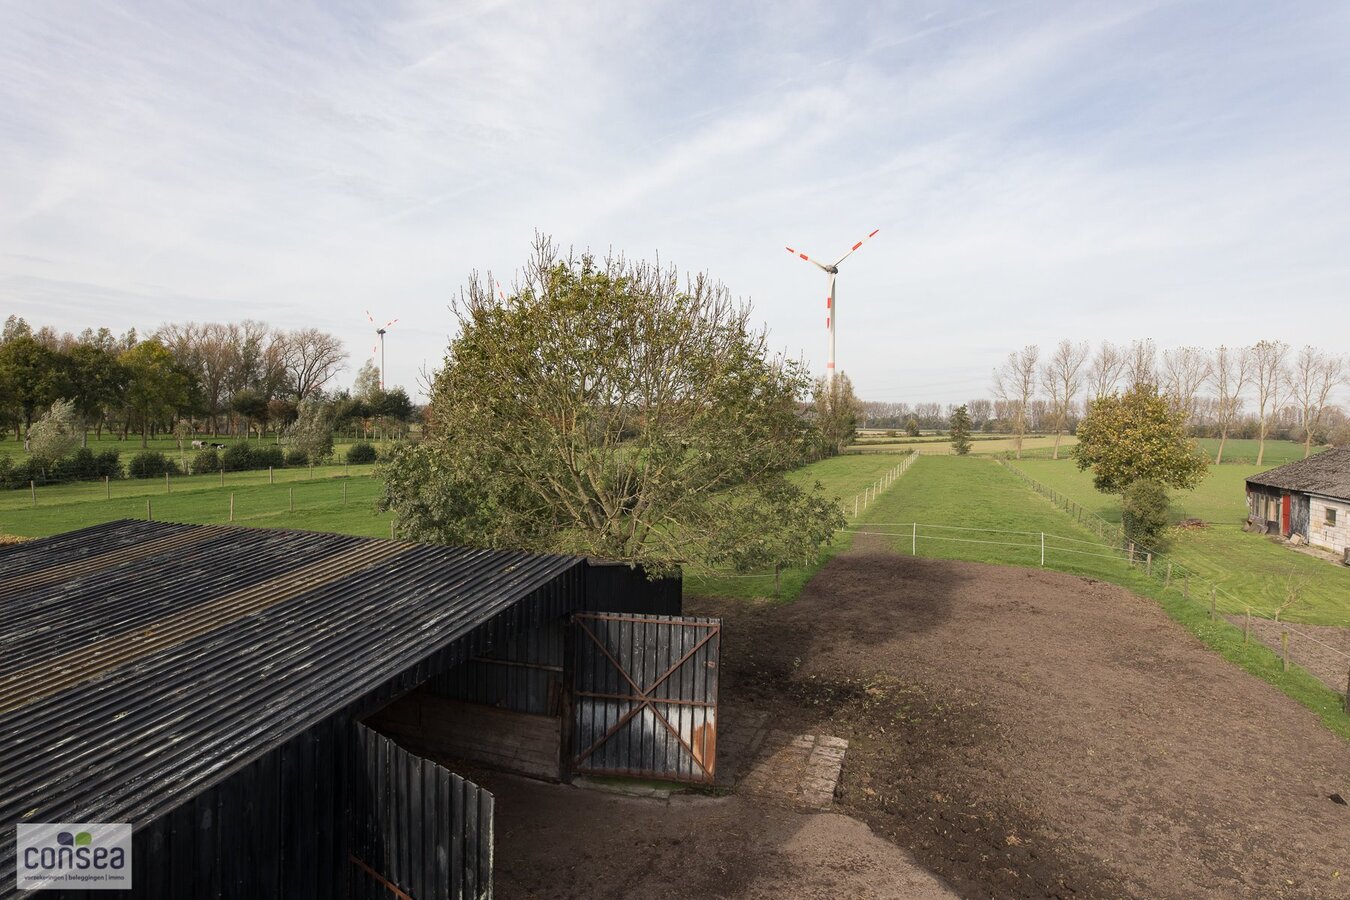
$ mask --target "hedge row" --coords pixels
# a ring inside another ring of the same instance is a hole
[[[86,480],[159,477],[189,473],[198,474],[219,472],[223,467],[227,472],[305,466],[310,462],[304,451],[294,449],[286,451],[276,446],[253,446],[239,442],[222,451],[211,449],[199,451],[186,466],[181,468],[173,459],[161,452],[148,450],[137,453],[124,468],[116,449],[95,453],[88,448],[81,448],[68,457],[48,466],[30,458],[17,461],[7,455],[0,455],[0,489],[26,489],[32,481],[38,484]],[[375,447],[362,441],[347,449],[346,460],[353,464],[373,463],[376,459]]]

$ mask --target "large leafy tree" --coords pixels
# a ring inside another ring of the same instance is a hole
[[[819,490],[803,490],[783,477],[801,458],[799,406],[811,383],[799,363],[768,353],[764,333],[751,331],[748,308],[732,301],[724,288],[699,275],[683,285],[674,270],[618,259],[564,258],[542,237],[517,292],[503,299],[475,276],[454,308],[460,329],[432,386],[425,440],[396,449],[383,467],[385,508],[394,508],[403,534],[421,539],[480,546],[594,554],[639,563],[659,573],[682,563],[742,567],[795,563],[812,556],[842,522],[841,510]]]
[[[1106,493],[1123,493],[1132,483],[1145,480],[1179,490],[1194,488],[1207,473],[1207,458],[1184,432],[1186,412],[1174,409],[1152,384],[1139,383],[1122,395],[1115,394],[1095,399],[1077,430],[1078,443],[1073,452],[1080,469],[1092,468],[1096,489]]]
[[[71,388],[70,366],[68,358],[43,344],[25,331],[15,330],[14,336],[0,344],[0,382],[5,390],[2,402],[13,407],[17,421],[22,423],[25,429],[31,426],[36,415],[56,401],[69,395]]]
[[[171,351],[156,339],[142,341],[121,355],[120,361],[128,373],[127,404],[136,413],[141,425],[141,446],[146,446],[152,423],[170,418],[193,401],[195,390],[195,382],[190,372],[176,361]]]
[[[89,423],[99,423],[100,432],[102,416],[105,409],[121,400],[127,388],[130,376],[128,369],[120,363],[116,353],[106,346],[94,342],[82,343],[74,346],[70,352],[70,362],[72,374],[72,396],[75,411],[81,424],[82,432],[86,431]]]
[[[822,377],[816,381],[813,392],[814,422],[824,455],[837,455],[856,439],[858,419],[861,413],[861,404],[854,391],[851,381],[845,373],[840,372],[832,379]]]

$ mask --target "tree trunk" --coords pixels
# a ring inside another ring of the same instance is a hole
[[[1221,464],[1224,449],[1228,430],[1226,427],[1221,430],[1220,441],[1217,451],[1215,461],[1215,465]]]
[[[1310,456],[1311,442],[1311,430],[1306,428],[1305,432],[1304,457],[1305,459]]]
[[[1264,444],[1266,436],[1266,425],[1263,419],[1259,427],[1259,437],[1258,454],[1256,462],[1257,467],[1263,464],[1264,450]]]

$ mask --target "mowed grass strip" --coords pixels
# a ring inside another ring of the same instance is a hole
[[[1176,530],[1166,554],[1236,597],[1236,601],[1220,595],[1219,609],[1241,615],[1249,605],[1254,613],[1269,616],[1283,602],[1287,583],[1292,578],[1301,584],[1301,600],[1280,616],[1290,622],[1350,626],[1350,569],[1293,550],[1270,537],[1244,532],[1241,527],[1246,517],[1245,478],[1267,467],[1223,464],[1209,467],[1207,476],[1195,490],[1174,495],[1173,521],[1196,517],[1208,524],[1202,528]],[[1072,461],[1024,460],[1012,463],[1034,479],[1068,497],[1110,522],[1119,523],[1121,516],[1118,496],[1101,494],[1093,488],[1091,471],[1080,471]]]
[[[1010,531],[1039,532],[1096,540],[1067,514],[1050,504],[992,459],[922,457],[880,501],[869,517],[873,523],[914,521]],[[1329,729],[1350,740],[1350,717],[1344,712],[1344,698],[1296,665],[1284,673],[1279,657],[1254,639],[1244,645],[1241,631],[1221,617],[1211,622],[1203,599],[1185,600],[1176,588],[1163,592],[1159,583],[1121,561],[1050,553],[1045,567],[1114,583],[1157,601],[1168,614],[1208,646],[1252,674],[1258,676],[1316,713]],[[1019,566],[1039,566],[1039,544],[1023,549],[986,544],[919,540],[918,554],[930,557]],[[899,553],[911,553],[910,534],[882,537]],[[967,535],[985,540],[1019,540],[1017,536],[991,533]],[[871,524],[872,531],[902,531]]]
[[[773,599],[788,601],[795,598],[810,578],[828,559],[848,546],[853,539],[850,533],[840,532],[828,546],[823,548],[818,562],[810,566],[784,569],[779,574],[780,590],[775,598],[775,582],[772,573],[757,573],[751,576],[703,574],[687,570],[684,575],[685,592],[690,595],[724,597],[742,599]],[[808,489],[819,482],[827,496],[835,498],[847,515],[852,518],[855,498],[889,471],[904,461],[910,455],[908,449],[900,453],[874,453],[836,456],[807,465],[789,473],[790,480]]]
[[[370,476],[341,478],[342,466],[316,470],[316,479],[308,479],[308,470],[284,470],[294,478],[283,478],[279,469],[276,485],[267,483],[267,473],[226,473],[226,487],[220,488],[219,475],[174,479],[172,493],[165,493],[163,479],[114,483],[114,499],[106,500],[101,483],[96,497],[77,492],[79,484],[49,490],[67,490],[76,495],[64,502],[51,501],[52,494],[40,495],[38,507],[8,505],[0,509],[0,533],[38,538],[123,518],[146,519],[148,500],[154,520],[202,524],[224,524],[230,521],[230,497],[234,497],[234,523],[256,527],[304,529],[374,537],[388,537],[391,515],[374,513],[374,504],[383,484]],[[15,492],[26,498],[28,492]],[[328,477],[317,477],[326,470]]]

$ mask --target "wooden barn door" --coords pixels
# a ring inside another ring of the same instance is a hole
[[[473,900],[492,897],[493,837],[493,797],[488,791],[403,748],[385,736],[358,722],[354,761],[354,832],[351,845],[350,897],[371,900]]]
[[[598,613],[580,613],[573,618],[572,770],[579,773],[643,777],[711,784],[715,777],[718,668],[721,620],[706,618]]]

